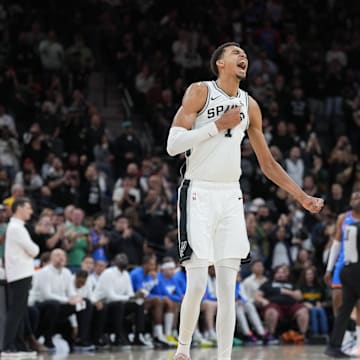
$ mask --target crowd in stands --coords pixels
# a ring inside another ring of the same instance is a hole
[[[323,276],[337,215],[347,210],[351,192],[360,190],[360,8],[357,2],[345,6],[340,0],[300,1],[267,0],[181,1],[80,0],[71,2],[49,1],[2,0],[0,4],[0,247],[0,259],[3,254],[5,232],[13,201],[26,195],[32,200],[35,212],[29,228],[33,239],[40,247],[41,268],[34,277],[30,300],[26,334],[31,346],[41,349],[37,339],[41,334],[45,339],[44,346],[53,350],[52,336],[59,331],[72,347],[140,345],[170,347],[175,343],[179,306],[185,290],[184,271],[178,266],[176,205],[179,174],[185,157],[169,158],[165,152],[167,132],[187,86],[194,81],[210,79],[209,61],[212,50],[225,41],[238,41],[246,51],[249,59],[248,78],[242,85],[259,103],[263,116],[263,129],[273,156],[308,194],[325,198],[325,207],[321,213],[314,215],[304,211],[294,199],[270,182],[259,170],[249,141],[245,138],[242,148],[242,188],[253,263],[242,267],[237,288],[237,336],[247,343],[276,343],[276,336],[294,326],[300,332],[290,341],[301,342],[310,336],[327,335],[332,322],[328,291],[319,279]],[[98,108],[88,100],[89,81],[94,71],[114,74],[119,88],[128,90],[134,104],[131,116],[117,119],[122,132],[115,137]],[[193,341],[208,347],[215,343],[216,292],[209,273],[209,286],[202,303],[202,313]],[[148,145],[143,144],[140,129],[148,129]],[[286,321],[296,312],[294,323]],[[279,284],[286,290],[278,292]]]

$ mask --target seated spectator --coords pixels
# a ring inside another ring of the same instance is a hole
[[[152,318],[153,330],[153,337],[155,346],[166,348],[177,345],[168,341],[165,336],[163,322],[166,317],[167,321],[172,324],[174,313],[174,303],[166,296],[164,296],[165,290],[160,286],[156,268],[157,264],[155,255],[149,255],[144,257],[142,266],[133,269],[130,274],[133,286],[135,292],[141,291],[144,295],[144,302],[145,308]]]
[[[320,335],[328,335],[329,331],[328,319],[325,308],[326,300],[325,287],[319,280],[315,266],[307,266],[302,272],[299,283],[299,287],[303,294],[304,304],[309,310],[310,316],[310,332],[312,337],[316,337]]]
[[[94,265],[93,270],[90,274],[88,278],[88,281],[90,284],[91,289],[94,291],[98,283],[100,276],[106,268],[108,264],[108,263],[101,260],[97,260]]]
[[[89,343],[89,332],[92,308],[91,303],[76,293],[71,272],[65,268],[66,260],[66,256],[64,251],[60,249],[56,249],[51,252],[50,264],[40,269],[34,279],[30,297],[32,303],[38,307],[40,314],[40,321],[38,335],[43,334],[45,339],[44,344],[51,350],[56,349],[51,339],[56,333],[60,325],[64,330],[63,336],[69,343],[71,350],[74,346],[89,350],[94,349]],[[75,314],[79,325],[79,333],[78,338],[74,339],[68,329],[63,327],[71,314]]]
[[[122,253],[115,256],[113,263],[115,265],[107,269],[102,273],[94,292],[93,300],[97,309],[95,322],[96,326],[95,336],[97,343],[104,344],[104,332],[111,332],[106,330],[106,325],[110,325],[112,330],[115,334],[114,346],[125,346],[130,345],[127,330],[124,325],[126,316],[130,313],[135,313],[135,336],[132,345],[136,345],[149,346],[144,337],[145,323],[144,300],[144,293],[140,288],[135,294],[134,292],[130,276],[127,270],[128,262],[127,256]]]
[[[160,286],[165,289],[165,294],[174,304],[174,314],[172,317],[172,313],[166,313],[164,320],[164,330],[166,338],[169,342],[176,342],[177,333],[178,321],[180,310],[180,305],[183,297],[183,293],[181,292],[181,288],[179,288],[177,280],[175,276],[176,265],[174,259],[170,257],[164,257],[160,269],[158,276]]]
[[[264,274],[264,266],[262,261],[257,259],[255,259],[252,263],[251,269],[252,273],[242,281],[242,287],[247,296],[248,301],[254,302],[256,293],[261,285],[262,285],[268,280],[266,276]]]
[[[236,307],[236,314],[237,326],[246,343],[255,344],[261,344],[267,340],[267,333],[264,328],[259,315],[253,301],[248,299],[246,294],[241,283],[241,275],[239,271],[237,278],[235,291]],[[249,323],[250,322],[256,334],[256,336],[250,328]]]
[[[289,269],[287,265],[282,265],[275,268],[273,278],[262,285],[260,287],[255,297],[255,302],[261,307],[266,326],[269,334],[273,336],[276,335],[277,326],[280,320],[284,321],[295,319],[299,330],[304,337],[308,329],[309,317],[308,311],[304,304],[301,303],[303,296],[302,292],[289,279]],[[287,324],[287,329],[289,329],[290,324]],[[276,340],[273,337],[271,341]]]

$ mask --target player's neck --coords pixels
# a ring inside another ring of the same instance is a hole
[[[220,77],[216,80],[217,86],[223,90],[224,92],[230,96],[237,96],[240,83],[240,82],[241,81],[234,77],[230,77],[222,76],[220,79]]]

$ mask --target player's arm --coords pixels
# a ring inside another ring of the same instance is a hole
[[[172,156],[182,153],[186,151],[195,145],[217,134],[218,130],[214,122],[211,123],[198,129],[190,130],[191,129],[199,111],[202,109],[206,102],[207,94],[208,90],[206,85],[201,83],[194,83],[188,87],[182,100],[182,104],[175,115],[172,125],[170,129],[167,141],[167,152]]]
[[[232,128],[240,122],[240,113],[239,108],[235,108],[228,111],[215,121],[211,121],[207,124],[197,129],[191,129],[198,114],[204,107],[207,99],[208,89],[206,85],[202,83],[194,83],[187,89],[183,98],[182,103],[175,116],[171,127],[169,133],[167,141],[167,152],[172,156],[182,153],[190,149],[197,144],[202,142],[216,135],[221,131],[227,129]]]
[[[249,139],[257,157],[261,169],[265,176],[267,177],[277,185],[292,195],[295,199],[301,203],[304,208],[313,213],[319,212],[323,206],[323,199],[312,197],[306,194],[289,176],[281,166],[273,157],[266,142],[262,129],[262,117],[260,109],[257,103],[253,98],[249,96],[249,106],[248,110],[250,119],[250,125],[248,129],[248,133]]]
[[[331,285],[331,279],[332,275],[331,275],[336,262],[340,252],[341,230],[344,221],[347,213],[343,213],[338,216],[336,226],[335,232],[330,251],[327,264],[326,271],[324,275],[324,279],[325,283],[329,286]]]

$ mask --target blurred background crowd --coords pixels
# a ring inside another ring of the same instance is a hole
[[[318,215],[308,214],[289,196],[266,179],[260,171],[250,144],[245,138],[242,148],[242,188],[244,195],[247,227],[253,258],[262,262],[266,276],[283,264],[289,267],[291,281],[297,285],[311,267],[316,279],[323,275],[337,215],[349,209],[349,197],[353,191],[360,191],[360,7],[356,2],[348,6],[337,0],[301,1],[265,0],[188,1],[138,0],[81,0],[70,2],[41,0],[36,2],[1,0],[0,5],[0,198],[0,258],[3,252],[4,234],[14,199],[27,195],[33,202],[35,214],[29,226],[33,239],[41,248],[40,256],[59,248],[65,251],[68,268],[73,272],[80,270],[84,256],[89,255],[106,269],[120,252],[127,255],[130,269],[141,266],[144,256],[154,255],[159,263],[170,257],[177,263],[177,239],[176,200],[183,157],[169,158],[165,151],[167,132],[186,88],[191,82],[210,79],[209,58],[214,49],[223,42],[237,40],[246,51],[249,59],[248,79],[240,85],[259,102],[263,116],[263,129],[272,153],[290,175],[308,194],[325,198],[325,209]],[[106,108],[113,96],[121,98],[114,113],[109,115]],[[241,270],[243,279],[252,272],[250,264]],[[103,92],[98,92],[96,78],[101,80]]]

